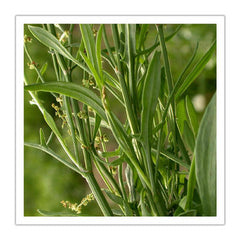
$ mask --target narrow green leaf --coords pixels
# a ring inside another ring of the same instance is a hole
[[[58,138],[62,141],[60,142],[64,142],[64,141],[61,135],[61,134],[58,129],[54,120],[50,114],[44,109],[43,111],[43,115],[46,122],[51,129],[57,137]]]
[[[45,71],[46,72],[48,65],[47,61],[41,68],[40,71],[41,75],[44,75]]]
[[[141,24],[141,26],[140,24],[141,28],[139,36],[137,43],[137,47],[135,47],[139,50],[140,50],[144,43],[147,35],[149,24]]]
[[[29,26],[28,27],[29,29],[32,34],[41,42],[45,45],[55,50],[60,54],[70,59],[72,58],[71,54],[68,51],[59,41],[59,40],[50,33],[44,29],[39,27]]]
[[[193,151],[195,142],[193,133],[189,126],[190,126],[189,120],[188,118],[184,99],[182,99],[178,102],[176,110],[177,119],[176,120],[178,129],[177,127],[177,131],[176,133],[177,137],[177,141],[183,157],[185,158],[188,163],[190,163],[190,161],[186,148],[186,143],[192,152]]]
[[[214,41],[214,42],[210,48],[199,61],[185,79],[183,83],[179,88],[176,94],[176,98],[180,97],[186,90],[191,84],[199,75],[202,71],[208,62],[211,58],[212,55],[216,48],[216,41]]]
[[[142,122],[141,135],[143,143],[145,154],[145,164],[147,167],[148,173],[153,191],[155,191],[155,185],[152,160],[151,151],[151,144],[152,132],[153,118],[155,113],[159,95],[161,84],[161,75],[160,56],[160,52],[156,51],[150,63],[147,73],[143,89],[142,100],[142,107],[143,105],[142,114]]]
[[[159,95],[161,84],[161,77],[160,56],[160,52],[155,52],[155,53],[151,61],[146,77],[143,89],[142,100],[142,107],[143,105],[142,114],[142,130],[141,128],[142,134],[142,138],[146,140],[151,140],[149,139],[152,135],[152,134],[153,117],[155,113]]]
[[[81,51],[80,50],[80,54],[83,59],[89,68],[91,72],[91,75],[93,75],[96,81],[96,82],[100,89],[101,89],[103,84],[102,80],[99,75],[96,69],[89,58]]]
[[[59,41],[56,37],[46,30],[42,28],[39,27],[29,26],[29,29],[33,36],[46,46],[53,49],[58,53],[67,58],[79,66],[86,71],[91,74],[91,72],[78,61],[72,56],[69,52]]]
[[[204,216],[216,216],[216,95],[214,95],[206,109],[200,125],[196,142],[195,152],[196,156],[195,165],[196,163],[196,177],[199,189],[199,192],[201,200]]]
[[[159,98],[162,103],[164,102],[164,95],[166,91],[165,92],[166,85],[165,87],[166,80],[164,67],[162,67],[161,72],[161,84],[159,94]]]
[[[134,76],[135,55],[136,47],[136,24],[125,24],[125,44],[126,56],[126,60],[128,67],[128,78],[130,95],[134,104],[135,108],[137,106],[136,103],[136,98],[133,97],[136,96],[137,96],[136,91],[136,80]]]
[[[75,165],[80,168],[75,158],[72,153],[71,153],[64,140],[61,134],[58,129],[54,120],[50,114],[44,109],[43,111],[43,115],[46,122],[51,129],[53,131],[61,145],[66,153]]]
[[[106,121],[102,120],[101,121],[100,126],[104,128],[111,129]],[[94,117],[89,116],[89,120],[91,125],[94,126],[95,126],[96,122],[96,118]]]
[[[122,149],[126,154],[129,158],[131,158],[135,157],[134,151],[132,146],[131,141],[121,123],[115,115],[111,111],[107,110],[107,115],[109,124],[112,130],[114,136],[116,140],[119,144]]]
[[[182,137],[184,133],[184,122],[189,120],[188,119],[188,118],[185,105],[184,99],[181,99],[177,104],[176,111],[176,115],[177,119],[176,120],[179,130],[181,134]]]
[[[125,156],[123,156],[117,159],[112,161],[109,165],[112,166],[116,166],[121,165],[124,161],[125,163]]]
[[[186,122],[188,121],[184,121],[183,139],[184,141],[188,146],[192,152],[194,152],[195,142],[194,134],[189,126],[190,125]]]
[[[173,89],[173,81],[170,67],[168,54],[165,42],[164,32],[163,31],[163,24],[159,24],[161,25],[157,28],[159,35],[159,37],[161,45],[163,55],[164,63],[166,74],[168,86],[169,93],[171,93]]]
[[[96,45],[96,52],[98,67],[100,77],[102,78],[102,66],[101,51],[101,47],[102,33],[103,25],[100,25],[100,29],[99,27],[97,36]]]
[[[194,136],[197,136],[197,134],[199,126],[197,114],[193,105],[188,95],[187,95],[185,99],[186,109],[190,124],[191,124],[192,129],[194,133]]]
[[[25,86],[25,90],[32,91],[37,91],[54,92],[65,95],[69,97],[71,97],[89,106],[96,111],[101,118],[106,121],[107,121],[107,119],[104,111],[102,105],[101,101],[97,95],[96,95],[90,90],[86,88],[76,84],[69,82],[53,82],[49,83],[39,84],[29,85]]]
[[[181,135],[178,128],[176,128],[176,140],[179,148],[181,152],[182,157],[188,165],[189,164],[190,164],[191,161],[188,154],[187,150],[185,146]]]
[[[103,29],[103,38],[107,51],[107,52],[109,55],[111,63],[113,66],[116,66],[116,61],[114,56],[113,53],[115,50],[116,49],[111,48],[109,44],[106,31],[105,26],[104,24]]]
[[[42,146],[46,146],[47,145],[46,142],[45,136],[42,128],[40,128],[39,132],[40,138],[40,142]]]
[[[184,161],[178,158],[174,155],[166,151],[163,151],[163,150],[159,153],[162,155],[173,161],[186,168],[186,169],[190,169],[189,163],[188,165],[185,161]]]
[[[119,83],[112,75],[107,72],[103,70],[103,72],[104,80],[111,86],[115,88],[120,91],[121,91],[121,88]]]
[[[96,53],[95,42],[93,32],[89,24],[80,24],[80,28],[82,36],[82,37],[87,54],[88,57],[92,63],[94,68],[97,69],[98,69],[97,58]]]
[[[191,58],[182,72],[179,77],[169,97],[163,114],[162,121],[162,122],[155,127],[154,132],[155,133],[162,127],[164,122],[167,115],[167,114],[170,104],[174,98],[175,96],[175,94],[181,85],[184,79],[183,78],[184,74],[186,73],[190,66],[196,56],[197,51],[198,47],[198,43]]]
[[[141,51],[137,51],[137,55],[136,53],[135,57],[138,57],[142,55],[147,55],[147,56],[151,54],[159,45],[159,42],[158,42],[154,44],[150,47],[146,49]]]
[[[128,164],[127,167],[125,169],[125,175],[126,181],[129,191],[129,201],[131,202],[135,201],[135,190],[133,178],[133,172],[130,166]]]
[[[121,153],[121,152],[120,148],[116,149],[115,151],[107,152],[102,152],[101,155],[102,157],[107,158],[119,156]]]
[[[38,74],[38,78],[37,78],[36,82],[37,84],[40,78],[41,82],[45,82],[43,78],[43,76],[47,69],[48,65],[47,61],[41,68],[40,71],[36,68],[35,70],[36,70]],[[26,47],[25,49],[25,53],[27,51]]]
[[[121,197],[114,194],[107,189],[104,189],[104,191],[111,200],[116,203],[122,206],[123,205],[123,201],[124,201]]]
[[[187,199],[187,198],[188,197],[184,196],[179,203],[179,206],[184,210],[186,205]]]
[[[165,42],[169,41],[171,39],[177,34],[183,25],[184,24],[179,24],[177,28],[176,28],[174,32],[165,37]]]
[[[95,115],[94,124],[93,137],[92,136],[93,142],[97,134],[99,128],[101,124],[101,119],[98,114]]]
[[[98,162],[105,165],[112,166],[116,166],[120,165],[124,162],[130,163],[129,162],[125,157],[124,155],[120,157],[119,158],[114,160],[110,162],[107,162],[101,159],[95,154],[95,157]],[[104,153],[99,153],[100,156],[104,158],[107,158],[112,155],[112,152],[102,152]]]
[[[42,151],[50,155],[63,164],[69,168],[80,174],[82,174],[82,172],[86,172],[85,170],[81,171],[74,165],[64,159],[58,155],[51,149],[48,147],[43,146],[39,144],[25,142],[24,145],[28,147],[34,148]]]
[[[46,145],[48,145],[52,139],[54,135],[53,131],[51,131],[51,132],[46,143]]]

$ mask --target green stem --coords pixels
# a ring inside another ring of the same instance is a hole
[[[93,173],[86,175],[86,179],[92,192],[93,192],[95,198],[104,216],[113,216],[112,210],[111,209],[98,184],[93,174]]]

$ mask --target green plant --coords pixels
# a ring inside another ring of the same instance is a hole
[[[31,37],[25,36],[24,49],[29,62],[29,68],[35,70],[38,76],[35,84],[30,84],[29,79],[25,76],[25,90],[29,92],[51,130],[48,140],[40,128],[40,144],[24,142],[26,146],[42,150],[85,178],[104,216],[120,215],[125,216],[216,216],[216,99],[214,95],[205,112],[200,124],[193,105],[189,97],[185,92],[202,71],[214,53],[216,46],[215,40],[207,52],[196,62],[198,44],[185,68],[181,71],[177,80],[173,80],[166,43],[181,30],[181,24],[172,34],[165,36],[163,25],[133,24],[111,24],[113,47],[109,43],[109,39],[105,25],[100,25],[97,30],[91,24],[79,24],[81,34],[80,41],[76,43],[72,41],[74,25],[71,24],[68,31],[64,31],[60,25],[45,24],[41,27],[29,26],[29,30],[36,39],[49,48],[57,81],[51,82],[45,81],[44,74],[48,65],[38,66],[29,54],[28,45],[31,41]],[[107,151],[107,144],[108,138],[104,133],[104,129],[108,129],[114,137],[118,145],[115,151]],[[55,149],[50,148],[49,144],[55,135],[65,153],[65,157],[60,156]],[[56,100],[55,104],[43,103],[38,93],[43,91],[52,94]],[[127,119],[118,119],[112,101],[116,101],[123,108]],[[151,26],[157,37],[151,46],[146,47],[146,37]],[[46,105],[52,105],[58,118],[62,121],[62,130],[58,126],[57,121],[47,110]],[[92,168],[96,168],[100,176],[105,183],[105,187],[101,189]],[[82,81],[74,80],[73,73],[77,68]],[[76,213],[80,213],[76,207],[81,205],[68,203]],[[63,215],[60,213],[55,213],[40,211],[43,215]],[[61,36],[56,35],[60,32]]]

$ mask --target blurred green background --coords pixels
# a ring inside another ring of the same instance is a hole
[[[24,152],[24,212],[25,216],[39,216],[38,209],[53,211],[63,211],[63,206],[59,203],[63,200],[67,200],[73,203],[80,203],[82,198],[91,193],[84,179],[79,175],[66,167],[48,155],[38,150],[27,147],[25,147]],[[198,58],[200,57],[208,50],[216,36],[216,25],[202,24],[184,24],[176,36],[166,43],[167,45],[173,78],[176,82],[176,80],[192,55],[197,43],[199,42]],[[213,56],[199,77],[194,82],[186,93],[190,96],[200,117],[216,89],[216,56]],[[32,105],[29,103],[32,99],[28,93],[24,91],[24,139],[26,142],[39,143],[39,129],[42,128],[46,136],[49,137],[50,131],[36,105]],[[51,54],[48,53],[48,49],[35,39],[33,38],[32,43],[27,45],[33,60],[38,64],[40,68],[47,62],[48,68],[43,78],[47,81],[56,81],[53,69]],[[40,93],[39,95],[48,111],[54,116],[54,110],[51,105],[55,100],[50,94],[44,93]],[[102,215],[95,201],[91,201],[83,210],[83,214],[94,215]],[[29,62],[26,56],[24,58],[24,69],[26,77],[32,83],[36,83],[37,75],[34,70],[30,70],[27,64]],[[152,25],[149,32],[146,43],[150,46],[154,43],[156,36],[156,31],[154,25]],[[73,38],[73,42],[79,42],[80,32],[77,23],[74,29]],[[73,78],[75,82],[82,84],[82,78],[78,70],[74,71]],[[165,25],[165,34],[167,35],[173,32],[178,25]],[[59,150],[59,155],[64,154],[58,143],[53,139],[50,145]],[[28,30],[27,25],[25,25],[25,34],[32,37],[31,33]],[[116,105],[118,116],[123,115],[122,110]],[[66,31],[69,25],[61,25]],[[113,136],[110,136],[110,142],[114,142]],[[111,32],[107,31],[111,40]],[[109,146],[114,149],[115,145]]]

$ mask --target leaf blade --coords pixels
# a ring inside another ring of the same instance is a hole
[[[48,147],[43,146],[39,144],[25,142],[24,145],[28,147],[34,148],[42,151],[48,154],[53,157],[60,162],[69,168],[80,174],[82,174],[82,172],[75,166],[58,155],[52,150]]]
[[[198,182],[200,196],[203,208],[204,215],[209,216],[216,216],[216,95],[214,95],[207,108],[204,114],[202,121],[200,125],[195,148],[196,156],[195,163],[197,184]]]
[[[197,136],[197,134],[199,126],[197,115],[197,114],[193,105],[188,95],[187,95],[185,99],[186,109],[186,110],[189,120],[190,123],[195,136]]]
[[[37,39],[43,44],[48,47],[53,49],[58,53],[70,60],[86,71],[90,74],[92,73],[84,66],[71,55],[68,51],[58,40],[55,36],[46,30],[42,28],[38,27],[30,26],[28,28],[35,38]]]
[[[107,121],[107,119],[104,111],[102,105],[101,101],[98,96],[94,94],[91,90],[70,82],[50,82],[52,83],[37,84],[29,85],[25,86],[25,90],[31,91],[35,91],[56,92],[65,95],[69,97],[71,97],[88,105],[94,109],[103,120]]]
[[[214,41],[212,45],[209,49],[204,55],[198,62],[193,69],[188,75],[185,79],[183,83],[179,88],[176,94],[176,98],[180,97],[186,90],[190,85],[199,75],[202,71],[210,59],[212,55],[216,48],[216,41]]]

